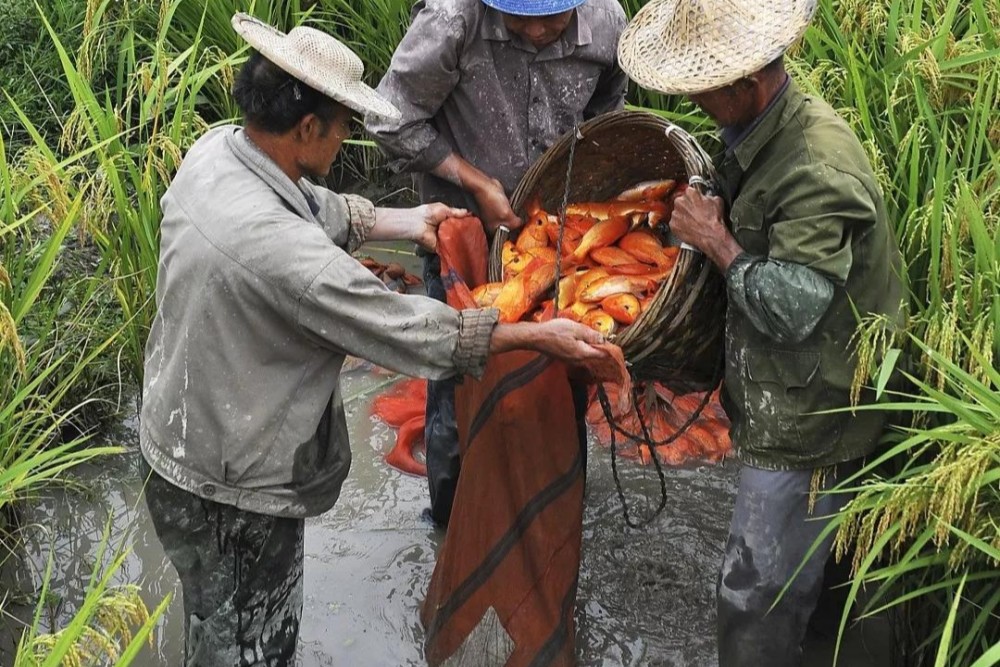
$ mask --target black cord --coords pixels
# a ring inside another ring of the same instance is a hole
[[[639,406],[639,399],[637,389],[633,388],[633,406],[639,421],[641,435],[628,432],[616,422],[608,397],[601,384],[597,384],[597,395],[610,430],[611,440],[610,444],[612,471],[618,497],[621,503],[626,524],[633,529],[639,529],[649,524],[665,509],[667,498],[665,475],[656,453],[657,447],[670,445],[683,435],[692,424],[697,421],[710,400],[712,395],[721,382],[724,365],[724,356],[720,355],[717,361],[711,388],[705,394],[697,408],[675,432],[661,441],[653,441]],[[641,447],[644,442],[648,444],[660,485],[661,498],[659,504],[651,515],[637,523],[632,518],[619,477],[617,465],[617,442],[616,433],[637,443],[637,447]]]

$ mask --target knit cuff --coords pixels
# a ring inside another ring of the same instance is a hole
[[[489,353],[492,332],[498,321],[499,311],[493,308],[486,309],[467,309],[460,311],[460,326],[458,344],[454,353],[454,360],[455,366],[459,373],[477,378],[481,377],[484,371]]]
[[[342,195],[347,204],[350,216],[350,232],[347,247],[347,252],[354,252],[364,243],[376,222],[375,205],[369,200],[357,195],[346,194]]]

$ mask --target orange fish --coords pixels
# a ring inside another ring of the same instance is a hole
[[[629,231],[629,221],[627,217],[619,216],[603,220],[590,229],[582,238],[580,243],[572,255],[573,260],[579,262],[585,259],[590,252],[596,249],[613,245],[617,241]]]
[[[647,275],[651,273],[652,265],[645,263],[637,262],[635,263],[617,265],[609,268],[611,274],[628,275]]]
[[[589,255],[594,261],[601,265],[614,267],[620,265],[636,263],[636,258],[632,255],[618,247],[612,246],[607,246],[592,250]]]
[[[633,294],[650,293],[656,290],[657,282],[642,276],[612,275],[588,284],[586,288],[579,290],[578,299],[585,302],[597,303],[610,296],[627,293]]]
[[[522,273],[535,258],[526,252],[522,253],[518,251],[508,262],[504,264],[503,276],[505,283]]]
[[[635,214],[648,214],[655,211],[662,213],[667,210],[667,205],[661,201],[641,201],[637,202],[627,201],[610,201],[608,202],[587,202],[571,204],[566,209],[567,215],[585,215],[601,220],[621,216],[630,217]]]
[[[574,301],[579,281],[583,274],[580,272],[574,272],[561,278],[558,286],[556,300],[556,307],[560,309],[569,305]]]
[[[545,222],[543,217],[537,217],[527,222],[522,228],[515,243],[516,249],[522,252],[535,248],[548,246],[549,243],[548,236],[545,230]]]
[[[662,243],[653,234],[643,231],[633,231],[623,236],[618,243],[618,246],[639,260],[651,264],[656,264],[656,260],[662,255],[664,248]]]
[[[617,327],[615,320],[608,314],[599,309],[595,309],[584,316],[581,323],[594,329],[606,336],[611,336],[615,331]]]
[[[598,221],[594,218],[586,215],[574,215],[566,214],[566,227],[579,233],[581,236],[591,229]],[[558,225],[558,217],[552,215],[555,219]]]
[[[555,283],[554,264],[536,257],[522,272],[504,284],[492,306],[500,310],[499,321],[507,323],[517,322],[527,313],[532,310],[534,306],[540,298]]]
[[[619,201],[638,201],[664,199],[675,187],[676,181],[672,179],[664,179],[639,183],[629,188],[618,195],[615,199]]]
[[[555,263],[557,256],[555,248],[545,246],[532,248],[525,251],[526,254],[533,258],[540,258],[548,262]]]
[[[611,275],[610,270],[604,267],[598,267],[584,272],[578,277],[576,292],[576,299],[579,300],[579,296],[582,290],[587,288],[591,283]]]
[[[558,316],[575,321],[580,322],[590,312],[597,308],[599,304],[593,303],[588,303],[576,301],[568,308],[563,309],[558,312]]]
[[[553,222],[550,217],[549,221],[545,226],[545,230],[549,241],[552,247],[555,247],[558,241],[559,227],[558,218]],[[582,236],[582,232],[572,228],[567,225],[564,229],[563,236],[563,241],[564,245],[568,241],[575,241],[578,243]]]
[[[478,306],[483,308],[490,307],[493,303],[503,287],[503,283],[499,282],[485,283],[475,288],[471,292],[472,296]]]
[[[626,326],[632,324],[640,314],[640,303],[637,297],[632,294],[625,293],[612,296],[606,298],[601,301],[601,309],[613,317],[615,321]]]

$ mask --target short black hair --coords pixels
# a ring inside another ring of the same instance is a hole
[[[236,78],[233,90],[234,99],[241,110],[247,123],[268,133],[282,134],[295,127],[306,114],[315,114],[325,126],[332,122],[342,105],[286,72],[258,52],[254,50],[248,61],[243,65]]]

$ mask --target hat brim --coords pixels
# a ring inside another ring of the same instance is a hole
[[[288,46],[287,37],[284,33],[253,17],[243,14],[236,14],[232,20],[233,28],[255,49],[263,56],[287,73],[325,95],[362,114],[371,114],[392,119],[401,117],[400,111],[368,85],[361,82],[353,82],[335,86],[327,79],[298,65],[301,55]]]
[[[547,16],[561,13],[582,5],[587,0],[482,0],[486,5],[503,13],[521,16]]]
[[[789,0],[778,6],[762,1],[741,3],[706,0],[653,0],[636,14],[621,36],[618,49],[619,64],[630,78],[644,88],[670,95],[692,95],[719,89],[760,70],[780,56],[801,37],[808,27],[816,7],[816,0]],[[706,17],[710,9],[716,11],[715,15]]]

